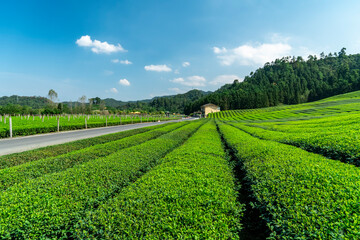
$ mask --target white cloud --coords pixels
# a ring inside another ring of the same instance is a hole
[[[254,46],[248,44],[242,45],[236,48],[232,49],[224,49],[226,48],[220,49],[214,46],[214,53],[218,55],[217,57],[219,58],[222,65],[231,65],[237,63],[241,65],[252,66],[257,66],[265,64],[266,62],[270,62],[278,58],[290,55],[292,48],[289,44],[285,43],[267,43]]]
[[[220,75],[216,77],[213,81],[209,82],[212,85],[222,85],[230,83],[234,83],[232,82],[236,79],[240,81],[240,82],[244,80],[240,78],[236,75]]]
[[[128,60],[122,60],[116,59],[112,59],[111,62],[114,63],[118,63],[127,65],[132,64],[132,62]]]
[[[189,62],[183,62],[182,65],[183,67],[187,67],[191,65],[190,64]]]
[[[183,93],[186,92],[178,88],[170,88],[167,90],[169,90],[176,93]]]
[[[91,40],[91,37],[88,35],[84,35],[86,36],[83,36],[79,39],[77,39],[76,43],[78,46],[85,47],[91,47],[91,51],[98,54],[102,53],[111,54],[109,53],[120,52],[125,52],[126,50],[119,44],[115,45],[107,43],[106,41],[104,42],[102,42],[98,40]]]
[[[76,44],[78,44],[78,46],[87,47],[91,47],[93,43],[90,37],[91,36],[86,35],[84,36],[83,36],[79,39],[77,39]]]
[[[293,39],[291,37],[283,36],[282,34],[274,33],[268,36],[269,43],[245,44],[231,49],[227,49],[224,47],[213,47],[213,51],[216,55],[222,65],[231,65],[236,64],[248,66],[262,66],[267,62],[271,62],[277,59],[288,56],[301,56],[305,59],[307,59],[308,55],[316,55],[315,53],[306,47],[302,46],[298,46],[294,47],[288,43]]]
[[[180,74],[179,70],[177,69],[173,72],[176,74]]]
[[[147,65],[149,66],[145,66],[144,69],[147,71],[151,71],[164,72],[168,72],[172,71],[172,69],[166,65]]]
[[[184,78],[179,77],[181,78],[176,78],[172,80],[169,81],[176,83],[181,83],[181,84],[185,82]]]
[[[194,75],[196,76],[192,76],[185,78],[187,79],[181,78],[176,78],[172,80],[169,81],[171,82],[176,83],[187,86],[196,87],[205,86],[206,80],[205,78],[201,76],[198,76]]]
[[[287,36],[283,36],[282,34],[277,33],[273,33],[270,35],[270,39],[272,43],[288,43],[291,38]]]
[[[132,64],[132,62],[127,60],[121,60],[120,63],[123,64],[127,65]]]
[[[215,47],[213,47],[213,50],[215,54],[217,54],[226,53],[227,51],[224,47],[220,49],[221,48]]]
[[[112,88],[111,87],[110,92],[114,93],[118,93],[118,90],[116,88]]]
[[[120,85],[126,86],[130,86],[130,82],[126,79],[120,79],[119,82]]]
[[[187,78],[188,82],[184,85],[193,86],[205,86],[206,79],[204,77],[200,76],[191,76]]]

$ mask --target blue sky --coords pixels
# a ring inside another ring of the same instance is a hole
[[[90,97],[113,98],[124,101],[146,99],[158,96],[182,93],[192,89],[215,90],[224,84],[233,81],[235,77],[241,81],[245,76],[265,63],[279,57],[293,55],[306,57],[310,54],[337,52],[344,46],[349,54],[360,53],[360,1],[304,0],[300,1],[278,0],[171,0],[77,1],[35,1],[2,1],[0,11],[0,96],[20,95],[29,96],[46,96],[49,89],[54,89],[58,94],[61,101],[76,100],[83,95]]]

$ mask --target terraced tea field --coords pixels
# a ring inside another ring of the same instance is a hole
[[[210,116],[216,119],[220,131],[228,147],[232,150],[235,157],[239,162],[246,184],[250,186],[249,192],[253,198],[253,207],[259,211],[261,219],[265,220],[269,230],[269,238],[280,239],[360,239],[360,223],[359,210],[360,194],[359,190],[360,184],[360,143],[358,136],[360,125],[360,91],[333,97],[316,102],[290,106],[282,106],[263,109],[224,111]]]
[[[263,109],[221,112],[213,115],[211,119],[173,123],[138,129],[0,157],[0,239],[6,239],[267,239],[360,239],[360,191],[359,146],[357,136],[360,126],[359,120],[360,92],[355,92],[307,104]]]

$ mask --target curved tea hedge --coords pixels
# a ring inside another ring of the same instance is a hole
[[[154,126],[141,128],[110,134],[105,135],[97,137],[79,140],[62,144],[51,146],[41,148],[23,152],[0,156],[0,169],[11,167],[22,164],[28,162],[46,158],[53,157],[67,153],[99,144],[103,144],[109,142],[114,141],[130,136],[163,127],[164,125],[158,125]],[[173,123],[168,123],[165,125],[171,124],[175,124]]]
[[[69,238],[73,233],[74,224],[83,216],[86,211],[90,211],[111,197],[148,170],[154,165],[165,155],[180,145],[202,125],[204,121],[197,121],[186,125],[170,133],[163,135],[158,138],[117,152],[106,157],[93,160],[58,173],[51,174],[15,185],[0,194],[0,238],[24,239]]]
[[[235,152],[238,159],[243,162],[243,167],[247,177],[251,183],[251,187],[254,196],[257,201],[256,207],[260,209],[272,232],[271,239],[360,239],[360,217],[359,213],[360,207],[360,169],[352,165],[345,164],[338,161],[330,160],[320,155],[307,152],[296,147],[266,140],[261,140],[229,125],[219,124],[220,130],[228,144]]]
[[[358,133],[360,128],[360,124],[358,121],[360,114],[349,114],[351,115],[344,116],[328,117],[320,119],[315,119],[303,121],[297,121],[282,123],[263,123],[253,124],[229,123],[253,135],[263,139],[271,140],[296,146],[311,152],[318,153],[327,157],[360,166],[360,140],[358,137]]]
[[[188,122],[181,122],[179,123],[173,124],[142,133],[127,137],[119,140],[93,146],[55,157],[43,159],[31,162],[13,167],[0,170],[0,191],[5,189],[15,184],[42,176],[48,174],[63,171],[76,165],[93,160],[97,158],[104,157],[126,148],[137,145],[170,132],[184,125],[188,124]]]
[[[203,126],[183,145],[172,152],[160,161],[161,163],[123,191],[109,202],[100,206],[98,210],[88,213],[87,217],[79,222],[76,232],[76,238],[83,239],[202,239],[238,239],[242,207],[236,200],[237,194],[235,190],[234,177],[228,163],[228,157],[224,151],[220,137],[213,120]]]

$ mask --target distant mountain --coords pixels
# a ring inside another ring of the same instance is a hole
[[[32,107],[30,108],[37,109],[44,108],[49,101],[48,99],[44,97],[34,96],[30,97],[26,96],[20,96],[14,95],[9,97],[7,96],[0,97],[0,106],[13,105],[18,105]]]
[[[102,101],[104,101],[106,106],[108,107],[115,108],[120,108],[128,105],[129,104],[136,104],[138,102],[147,103],[151,101],[150,99],[146,100],[133,101],[129,101],[125,102],[124,101],[116,100],[112,98],[107,98]]]

